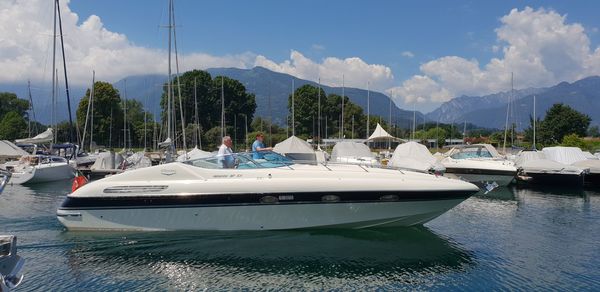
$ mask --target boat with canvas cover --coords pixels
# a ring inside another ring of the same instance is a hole
[[[89,183],[69,194],[57,211],[58,220],[69,230],[126,230],[153,231],[176,230],[267,230],[317,228],[358,228],[420,225],[433,219],[459,204],[479,190],[476,186],[467,182],[413,172],[364,167],[359,165],[320,165],[296,164],[277,153],[266,153],[261,161],[253,160],[250,153],[235,154],[235,168],[229,169],[220,168],[219,157],[214,157],[159,165],[127,172]]]
[[[419,172],[437,174],[443,174],[446,169],[429,151],[426,146],[413,141],[410,141],[397,146],[388,164],[394,168],[405,169]]]
[[[332,150],[330,161],[346,164],[357,164],[369,166],[380,166],[379,162],[373,154],[368,146],[362,143],[346,141],[342,141],[337,143],[336,143]]]
[[[471,145],[458,145],[447,152],[441,162],[446,169],[445,176],[458,178],[481,185],[488,185],[493,184],[499,186],[505,186],[511,183],[517,174],[517,170],[513,163],[503,158],[491,144],[475,144]]]
[[[584,176],[590,169],[565,164],[555,161],[546,158],[544,152],[535,150],[526,150],[518,153],[515,160],[515,164],[518,170],[518,179],[530,183],[547,185],[576,186],[582,186],[584,182]]]
[[[589,169],[589,170],[584,177],[584,184],[600,186],[600,160],[589,157],[578,147],[569,147],[557,146],[555,147],[544,147],[542,150],[546,157],[552,160],[565,164],[577,167]]]

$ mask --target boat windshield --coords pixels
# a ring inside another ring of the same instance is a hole
[[[467,147],[459,149],[456,153],[455,153],[450,156],[451,158],[456,159],[462,159],[483,158],[494,158],[494,156],[484,147]]]
[[[253,159],[251,152],[234,153],[234,154],[223,156],[215,156],[190,160],[183,162],[197,167],[212,169],[221,169],[226,168],[245,169],[268,168],[274,168],[293,165],[293,161],[277,153],[268,151],[261,152],[263,159]]]

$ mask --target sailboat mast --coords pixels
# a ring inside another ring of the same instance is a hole
[[[170,14],[172,18],[173,28],[173,36],[175,53],[176,71],[176,75],[178,94],[180,113],[181,124],[182,130],[182,142],[184,153],[187,153],[186,141],[185,122],[184,114],[183,109],[182,103],[181,88],[179,72],[178,52],[177,47],[176,28],[174,8],[174,5],[171,5],[171,12]]]
[[[51,124],[54,129],[55,135],[53,135],[53,139],[52,143],[55,143],[56,143],[56,134],[57,130],[54,125],[55,121],[55,107],[54,107],[56,96],[56,91],[55,93],[56,85],[56,57],[56,40],[57,34],[56,36],[57,10],[57,1],[54,2],[53,25],[53,42],[52,65],[52,105]],[[50,147],[52,150],[52,145],[51,143]]]
[[[318,79],[318,115],[317,128],[318,126],[317,133],[317,139],[318,149],[320,149],[321,134],[321,97],[320,92],[321,94],[321,89],[320,76]]]
[[[341,120],[340,135],[340,139],[344,139],[344,109],[345,85],[345,76],[343,73],[342,80],[342,92],[341,111]]]
[[[533,99],[533,146],[533,150],[536,150],[536,97],[534,94]]]
[[[197,80],[198,79],[194,78],[194,95],[195,115],[195,119],[196,129],[195,133],[196,137],[195,142],[198,143],[198,148],[202,149],[201,140],[201,136],[199,124],[198,115],[197,96]]]
[[[368,140],[370,133],[370,83],[371,82],[367,81],[367,126],[366,137]]]
[[[221,120],[221,139],[226,136],[225,123],[225,115],[224,96],[224,76],[221,76]]]
[[[31,90],[30,80],[28,80],[28,86],[29,104],[29,110],[30,112],[28,114],[28,137],[31,138],[31,122],[32,114],[35,122],[35,112],[33,109],[33,104]]]
[[[505,124],[505,130],[504,134],[503,149],[505,155],[506,153],[506,145],[508,129],[508,124],[510,108],[511,99],[511,95],[509,94],[508,100],[506,117]],[[513,74],[511,71],[511,93],[512,95],[513,79]]]
[[[292,112],[292,136],[295,136],[295,99],[294,97],[295,93],[295,89],[294,78],[292,78],[292,106],[291,104]]]
[[[128,149],[127,148],[127,98],[126,83],[126,79],[124,79],[124,97],[123,101],[124,119],[123,129],[124,135],[124,150]]]
[[[86,114],[86,121],[85,119],[83,133],[81,144],[80,147],[82,151],[83,149],[87,132],[88,118],[89,118],[90,110],[92,102],[92,98],[94,81],[94,76],[92,79],[92,86],[90,89],[88,99],[88,104]],[[91,143],[90,141],[90,145],[91,147]]]
[[[67,73],[67,68],[65,54],[64,44],[64,40],[62,30],[62,22],[60,10],[59,0],[56,0],[56,4],[58,16],[59,29],[61,41],[61,47],[63,62],[63,66],[65,81],[65,87],[67,100],[67,104],[69,117],[69,132],[70,142],[73,142],[75,140],[73,134],[73,122],[72,118],[70,98],[68,82]]]
[[[167,95],[167,139],[171,139],[171,143],[168,147],[167,156],[167,160],[169,160],[171,155],[173,151],[173,145],[174,140],[172,137],[172,91],[171,60],[171,50],[172,22],[171,13],[172,9],[173,1],[169,0],[168,5],[169,16],[168,25],[168,72]]]
[[[93,133],[94,113],[94,109],[95,89],[95,71],[93,70],[92,86],[91,91],[91,96],[90,100],[91,106],[90,125],[90,152],[92,151]],[[82,138],[82,146],[84,142]],[[84,131],[85,133],[85,128]],[[83,145],[82,148],[83,150]]]

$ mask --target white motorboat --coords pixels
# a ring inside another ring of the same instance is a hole
[[[456,146],[447,152],[441,162],[446,169],[445,175],[449,177],[459,178],[474,183],[482,185],[496,184],[499,186],[505,186],[511,183],[517,174],[517,170],[513,163],[503,158],[491,144],[474,144],[472,145],[460,145]]]
[[[15,236],[9,235],[0,235],[0,291],[9,291],[20,285],[23,279],[22,271],[24,264],[24,260],[17,253],[17,240]]]
[[[584,181],[584,176],[590,169],[565,164],[555,161],[546,158],[544,152],[534,150],[532,151],[522,151],[516,156],[515,164],[518,170],[517,179],[531,183],[547,185],[576,186],[582,186]]]
[[[11,180],[11,184],[26,184],[41,183],[55,181],[66,180],[74,178],[76,171],[67,159],[58,156],[42,155],[25,155],[16,163],[5,164],[5,167],[10,171],[12,176]]]
[[[388,164],[392,167],[426,173],[443,174],[446,169],[430,152],[425,145],[420,144],[416,142],[410,141],[397,146]]]
[[[368,146],[362,143],[352,142],[347,141],[343,141],[335,144],[332,150],[330,161],[346,164],[357,164],[369,166],[380,166],[379,162]]]
[[[174,230],[266,230],[316,228],[359,228],[418,225],[429,221],[457,205],[479,190],[476,186],[467,182],[413,172],[364,167],[359,165],[299,165],[275,153],[266,153],[263,161],[251,160],[251,154],[236,154],[236,169],[221,169],[217,157],[165,164],[134,170],[89,183],[69,194],[57,211],[58,220],[69,230],[132,230],[151,231]]]
[[[542,149],[545,156],[550,159],[561,163],[577,167],[589,169],[589,171],[584,175],[584,184],[600,185],[600,160],[596,159],[587,155],[578,147],[567,147],[557,146],[555,147],[546,147]]]

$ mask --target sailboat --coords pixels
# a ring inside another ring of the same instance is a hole
[[[26,184],[50,182],[70,179],[75,176],[75,169],[65,157],[41,154],[36,154],[37,144],[48,143],[52,143],[54,139],[53,128],[49,128],[44,132],[39,134],[33,138],[17,139],[15,143],[35,144],[33,155],[25,155],[17,162],[4,165],[12,173],[11,184]],[[63,63],[65,78],[65,85],[70,124],[70,135],[71,141],[74,141],[73,130],[67,76],[65,55],[64,52],[64,43],[62,31],[62,25],[59,2],[60,1],[56,0],[54,7],[54,36],[56,39],[56,25],[58,21],[60,32]],[[56,44],[54,40],[53,53],[53,66],[52,70],[53,76],[56,71],[55,66]],[[54,101],[55,76],[52,77],[53,83],[53,99]]]

